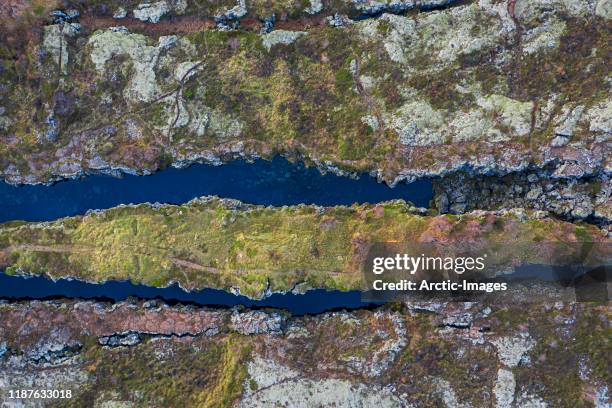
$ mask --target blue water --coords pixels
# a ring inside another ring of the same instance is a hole
[[[331,174],[323,175],[315,168],[307,168],[302,164],[293,164],[281,157],[277,157],[270,161],[258,160],[251,164],[244,161],[235,161],[219,166],[196,164],[184,169],[169,168],[148,176],[138,176],[126,175],[121,178],[102,175],[95,175],[76,180],[61,181],[51,186],[37,185],[13,186],[0,181],[0,223],[12,220],[47,221],[62,217],[82,214],[91,209],[107,209],[121,204],[151,202],[182,204],[196,197],[210,195],[237,199],[248,203],[274,206],[291,205],[302,203],[326,206],[341,205],[350,205],[354,203],[373,203],[394,199],[403,199],[422,207],[427,207],[433,195],[431,180],[420,180],[409,184],[401,183],[394,188],[377,182],[375,178],[365,175],[356,180]]]
[[[260,300],[253,300],[244,296],[238,296],[222,290],[212,289],[204,289],[199,291],[187,292],[175,285],[165,288],[158,288],[141,285],[135,285],[128,281],[109,281],[99,284],[93,284],[75,280],[60,279],[55,282],[45,277],[36,276],[27,278],[7,275],[0,271],[0,298],[15,300],[20,299],[42,299],[65,298],[92,299],[120,301],[132,296],[141,299],[160,299],[167,303],[179,302],[214,307],[232,307],[238,305],[250,308],[273,308],[284,309],[295,315],[315,314],[338,309],[356,309],[375,305],[380,303],[362,301],[362,293],[358,291],[328,291],[319,289],[308,291],[304,294],[274,294],[267,298]]]
[[[60,298],[77,299],[90,299],[106,301],[121,301],[131,297],[142,299],[158,299],[168,304],[185,303],[213,307],[232,307],[240,305],[249,308],[265,308],[284,309],[295,315],[316,314],[328,311],[341,309],[350,310],[378,306],[393,300],[402,300],[411,293],[389,292],[331,291],[320,289],[310,290],[303,294],[274,294],[262,300],[255,300],[216,289],[205,289],[188,292],[175,285],[165,288],[159,288],[136,284],[126,281],[109,281],[98,284],[88,283],[78,280],[60,279],[53,281],[43,276],[25,277],[7,275],[0,270],[0,298],[12,300],[39,300]],[[612,272],[610,265],[604,265],[588,270],[583,267],[569,265],[552,267],[545,265],[524,264],[515,268],[513,274],[500,276],[496,281],[507,282],[509,286],[517,283],[522,285],[554,283],[554,288],[569,287],[576,289],[577,301],[610,301],[607,288]],[[423,300],[428,296],[437,301],[480,301],[487,293],[480,293],[422,292]]]

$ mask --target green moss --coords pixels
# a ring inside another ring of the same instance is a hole
[[[600,193],[602,189],[602,183],[599,179],[589,184],[591,188],[591,193],[594,195],[596,195]]]
[[[35,15],[40,17],[41,16],[45,13],[45,6],[41,4],[37,4],[33,9],[33,12]]]
[[[347,68],[341,68],[336,72],[335,77],[335,84],[339,92],[348,92],[352,88],[353,84],[353,79],[352,75]]]
[[[245,360],[252,353],[248,338],[237,336],[229,336],[221,338],[200,341],[195,345],[176,343],[169,343],[160,347],[159,342],[142,344],[134,348],[104,349],[92,342],[86,342],[84,357],[93,382],[81,390],[75,391],[76,397],[66,402],[67,406],[92,406],[97,396],[106,393],[118,395],[117,399],[164,406],[205,407],[214,408],[231,407],[242,392],[244,382],[247,376]],[[168,355],[162,358],[155,352],[162,348],[167,350]]]
[[[17,273],[18,267],[14,266],[8,266],[4,271],[6,274],[11,276],[16,274]]]
[[[340,139],[338,149],[339,157],[344,160],[358,160],[367,156],[370,146],[366,144],[358,144],[356,140],[350,139]]]

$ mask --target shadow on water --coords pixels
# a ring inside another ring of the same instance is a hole
[[[270,161],[258,160],[253,163],[235,161],[219,166],[197,164],[181,169],[171,168],[146,176],[125,175],[121,178],[102,175],[94,175],[75,180],[62,181],[51,186],[37,185],[13,186],[0,181],[0,223],[11,220],[44,221],[85,213],[88,209],[107,209],[121,204],[151,202],[182,204],[194,198],[206,195],[217,195],[224,198],[232,198],[253,204],[277,206],[302,204],[313,204],[325,206],[348,205],[355,203],[374,203],[394,199],[403,199],[421,207],[427,207],[433,195],[431,180],[419,180],[409,184],[401,183],[393,189],[367,175],[363,175],[357,180],[332,174],[323,175],[315,168],[306,168],[302,163],[294,164],[281,157],[277,157]]]

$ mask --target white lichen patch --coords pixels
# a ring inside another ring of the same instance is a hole
[[[126,9],[123,7],[119,7],[113,14],[113,18],[116,19],[121,19],[126,18],[128,13]]]
[[[589,130],[596,133],[608,135],[608,137],[612,135],[612,99],[609,99],[592,107],[588,112],[586,116],[586,119],[589,124]]]
[[[229,19],[234,20],[239,19],[247,15],[248,11],[247,7],[246,2],[245,0],[238,0],[236,5],[230,9],[221,14]]]
[[[416,22],[412,19],[407,18],[402,16],[398,16],[389,14],[384,14],[380,20],[382,22],[387,21],[390,25],[390,29],[385,38],[383,45],[390,59],[395,62],[405,62],[405,56],[406,38],[413,38],[416,34]]]
[[[523,355],[533,348],[537,343],[527,335],[522,335],[515,337],[504,337],[492,340],[491,343],[496,347],[499,359],[505,365],[511,368],[517,366]]]
[[[43,36],[42,49],[46,54],[50,55],[54,63],[60,67],[62,74],[67,74],[67,69],[69,61],[69,51],[66,37],[70,37],[74,36],[79,32],[80,28],[79,24],[66,23],[64,24],[56,24],[43,27]]]
[[[503,25],[501,19],[491,18],[486,21],[479,21],[478,16],[482,16],[476,3],[469,7],[450,9],[444,12],[428,14],[423,22],[423,28],[419,28],[419,35],[426,40],[423,46],[431,51],[436,60],[440,65],[445,66],[457,60],[458,56],[474,53],[488,47],[492,47],[499,39],[503,30]]]
[[[612,0],[598,0],[595,10],[595,14],[600,17],[607,19],[612,19]]]
[[[604,385],[597,388],[595,398],[595,408],[610,408],[611,405],[608,394],[608,385]]]
[[[479,0],[478,5],[482,11],[483,11],[488,15],[499,19],[501,24],[502,32],[506,34],[512,32],[516,29],[516,25],[509,13],[507,3],[503,2],[499,2],[494,0]]]
[[[99,73],[103,73],[105,69],[105,64],[115,56],[124,55],[129,57],[134,67],[134,73],[124,91],[124,95],[128,100],[146,102],[155,98],[159,91],[156,81],[156,77],[154,69],[158,59],[160,51],[157,46],[148,45],[147,37],[140,34],[134,34],[122,31],[105,30],[94,33],[89,39],[89,43],[92,47],[90,57]]]
[[[359,35],[365,40],[372,40],[381,42],[391,60],[405,65],[407,69],[429,62],[427,69],[434,72],[449,66],[461,55],[474,53],[486,48],[494,46],[507,29],[503,28],[508,24],[497,12],[483,13],[477,2],[468,6],[424,13],[413,17],[384,14],[377,20],[366,20],[356,24]],[[427,56],[427,61],[422,58],[425,51]]]
[[[123,126],[125,131],[125,134],[129,140],[141,140],[144,136],[142,123],[132,118],[128,118],[123,122]]]
[[[516,1],[515,10],[515,16],[525,25],[537,24],[541,19],[543,15],[552,14],[564,15],[574,17],[586,17],[592,15],[597,10],[593,8],[594,2],[590,0],[589,1],[565,0],[531,0],[527,1],[522,0]]]
[[[390,125],[398,134],[400,138],[400,142],[405,145],[424,146],[436,144],[441,144],[444,140],[440,130],[444,123],[444,118],[442,114],[436,110],[428,103],[424,101],[415,100],[407,103],[400,107],[388,121]]]
[[[193,77],[198,71],[198,67],[201,65],[201,61],[187,61],[180,63],[176,66],[175,71],[175,79],[178,81],[186,81]]]
[[[455,392],[450,383],[446,380],[442,378],[434,378],[432,381],[436,388],[436,392],[442,400],[447,408],[460,408],[467,407],[468,405],[460,403],[457,397]]]
[[[262,36],[262,43],[265,48],[269,51],[273,46],[280,44],[289,45],[296,41],[298,38],[307,34],[306,32],[300,31],[275,30]]]
[[[541,50],[557,48],[559,45],[560,39],[566,29],[566,25],[564,21],[555,18],[551,21],[549,21],[542,25],[539,25],[525,32],[522,40],[524,54],[534,54]]]
[[[508,408],[512,407],[516,386],[516,382],[513,372],[507,369],[501,368],[498,371],[496,381],[493,390],[495,396],[497,408]]]
[[[323,4],[321,0],[310,0],[310,6],[305,9],[305,11],[309,14],[316,14],[322,11],[323,9]]]
[[[209,111],[198,111],[194,112],[190,122],[189,123],[190,130],[200,137],[204,136],[206,134],[210,124],[211,119],[211,115]]]
[[[159,37],[158,42],[160,50],[161,49],[167,50],[173,47],[177,44],[178,38],[176,35],[171,35],[169,36],[163,36]]]
[[[187,9],[188,5],[187,0],[171,0],[170,3],[172,9],[174,13],[179,15],[184,14]]]
[[[133,11],[134,18],[142,21],[154,23],[158,23],[161,18],[165,15],[170,12],[170,7],[167,1],[163,0],[153,3],[142,3],[137,6]]]
[[[531,125],[531,114],[533,107],[532,102],[523,102],[512,99],[502,95],[496,95],[495,94],[482,97],[477,97],[477,104],[490,114],[495,124],[501,125],[504,128],[509,128],[513,133],[513,135],[524,136],[529,134]]]
[[[212,109],[207,112],[203,112],[208,121],[207,129],[216,137],[220,139],[226,139],[235,138],[241,135],[244,127],[244,123],[237,119],[231,117],[215,109]]]
[[[4,115],[5,114],[0,114],[0,130],[4,131],[8,129],[12,124],[13,122],[9,117]]]
[[[253,360],[248,363],[248,371],[250,379],[256,383],[257,389],[266,388],[290,379],[298,378],[300,373],[282,365],[278,364],[273,360],[263,358],[257,355]],[[253,392],[246,386],[247,395]]]
[[[157,128],[164,130],[186,127],[191,132],[200,137],[207,136],[219,139],[229,139],[236,138],[241,135],[245,125],[243,122],[219,111],[190,100],[186,100],[179,95],[178,98],[173,94],[163,100],[164,105],[163,116],[165,119],[165,125]]]
[[[530,395],[526,393],[522,393],[517,399],[517,403],[516,406],[523,408],[547,408],[548,404],[543,400],[539,397]]]
[[[361,121],[365,124],[369,126],[373,131],[378,131],[380,126],[378,120],[375,116],[371,115],[366,115],[361,118]]]
[[[366,408],[371,407],[388,408],[405,406],[402,401],[388,390],[359,383],[355,384],[345,380],[335,379],[325,379],[317,380],[305,378],[298,372],[273,361],[256,357],[248,366],[248,373],[255,387],[245,384],[245,393],[237,406],[242,408],[253,407],[261,408],[266,407],[282,406],[296,408],[321,407],[345,407]]]
[[[453,141],[458,142],[476,140],[482,138],[492,127],[492,122],[486,118],[484,112],[480,110],[472,110],[474,111],[465,112],[459,111],[457,113],[449,124],[450,133],[453,135]]]
[[[433,51],[438,51],[438,60],[441,62],[450,62],[455,60],[461,54],[468,54],[480,50],[487,44],[492,45],[493,41],[499,36],[491,27],[480,27],[483,29],[477,34],[474,33],[474,28],[477,23],[475,18],[477,13],[477,6],[453,9],[444,12],[436,13],[432,13],[425,18],[423,22],[423,29],[418,31],[425,40],[427,47]],[[496,23],[490,25],[496,28]]]

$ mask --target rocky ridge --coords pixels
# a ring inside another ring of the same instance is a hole
[[[610,355],[605,333],[609,328],[609,308],[592,304],[552,302],[525,305],[502,303],[412,303],[371,311],[337,312],[296,318],[285,314],[279,331],[274,324],[276,311],[247,311],[215,310],[135,301],[112,304],[73,301],[33,302],[0,304],[0,342],[4,350],[0,358],[0,387],[5,404],[9,388],[29,386],[73,389],[74,397],[69,401],[47,401],[46,406],[86,404],[97,407],[119,404],[130,406],[153,402],[168,406],[194,406],[205,402],[212,406],[225,400],[224,406],[259,407],[271,403],[342,405],[365,407],[373,404],[391,407],[422,406],[474,406],[493,401],[495,406],[558,406],[567,400],[578,401],[586,406],[602,406],[610,402],[605,391],[611,384],[606,362]],[[187,377],[176,376],[172,387],[165,386],[169,369]],[[127,332],[140,341],[125,341]],[[125,340],[109,345],[109,338]],[[119,382],[107,382],[111,375]],[[129,388],[122,382],[130,377]],[[43,406],[41,400],[31,406]]]

